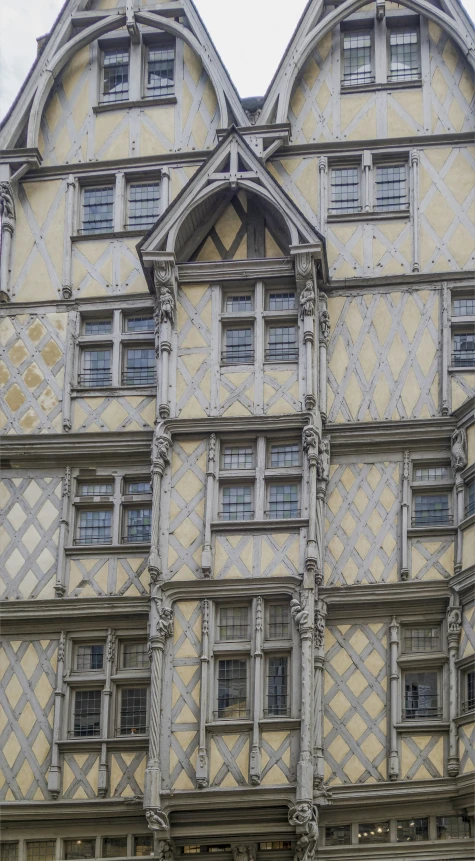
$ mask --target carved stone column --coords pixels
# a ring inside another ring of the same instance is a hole
[[[173,610],[164,604],[159,585],[155,584],[152,588],[150,619],[150,635],[149,648],[151,660],[150,710],[149,729],[149,752],[145,775],[144,806],[149,827],[152,831],[166,831],[169,827],[168,819],[166,815],[161,809],[160,723],[163,665],[164,652],[167,639],[173,635]]]
[[[59,747],[58,744],[60,738],[64,697],[63,682],[66,638],[64,632],[61,632],[58,647],[58,658],[56,678],[56,686],[54,694],[54,710],[53,733],[51,752],[51,763],[48,774],[48,789],[54,799],[59,796],[61,788],[61,773]]]
[[[200,718],[199,745],[196,770],[197,785],[199,789],[207,788],[209,782],[208,763],[208,757],[206,739],[206,729],[208,702],[209,648],[209,602],[206,598],[202,603],[202,639],[201,670],[200,709]]]
[[[317,508],[316,504],[317,492],[317,473],[319,438],[317,429],[314,425],[308,424],[303,431],[303,449],[307,456],[309,477],[308,485],[309,507],[309,523],[307,535],[307,540],[305,566],[306,573],[312,572],[315,573],[317,568]]]
[[[299,293],[300,315],[303,322],[303,335],[305,354],[305,408],[312,411],[316,404],[314,380],[315,318],[316,294],[316,282],[313,259],[311,253],[303,252],[295,255],[295,268],[297,288]]]
[[[324,659],[325,622],[327,613],[327,606],[323,599],[319,599],[316,604],[315,623],[314,681],[314,713],[315,717],[313,750],[314,762],[314,788],[318,789],[322,787],[324,778],[323,724],[324,713],[323,694]]]
[[[111,711],[112,686],[111,679],[115,655],[116,641],[116,633],[113,629],[109,629],[107,634],[106,651],[106,679],[103,691],[102,728],[101,734],[103,739],[108,737],[109,719]],[[106,797],[109,785],[109,772],[107,760],[107,743],[103,742],[101,746],[98,780],[98,796]]]
[[[171,438],[160,432],[160,425],[157,429],[158,433],[154,440],[154,448],[151,473],[152,477],[152,506],[151,529],[151,546],[148,567],[152,583],[153,584],[157,582],[161,576],[162,570],[159,547],[160,525],[160,509],[161,487],[162,480],[167,464],[170,462],[169,451],[171,444]]]
[[[160,362],[157,371],[157,384],[159,381],[159,393],[158,416],[164,420],[170,416],[169,393],[169,362],[172,345],[172,333],[175,322],[176,308],[174,255],[169,255],[154,263],[154,283],[158,305],[155,316],[156,324],[156,348]]]
[[[390,659],[390,745],[388,771],[389,780],[397,780],[399,776],[399,762],[397,728],[396,730],[398,715],[398,686],[399,682],[398,661],[399,635],[399,624],[394,616],[390,626],[390,637],[389,641]]]
[[[76,185],[74,175],[69,175],[67,181],[65,216],[64,250],[63,259],[63,275],[62,298],[66,300],[72,298],[72,243],[71,239],[73,232],[74,204]]]
[[[260,706],[262,695],[261,687],[263,654],[262,649],[263,627],[263,604],[262,597],[258,596],[256,602],[256,624],[255,639],[254,662],[254,706],[253,723],[252,742],[250,762],[250,777],[252,785],[259,785],[261,779],[260,756],[260,739],[259,728]]]
[[[330,316],[328,310],[328,301],[325,293],[321,292],[319,294],[319,408],[322,420],[325,423],[327,419],[327,352],[330,335]]]
[[[290,808],[288,816],[289,823],[295,826],[298,839],[296,845],[296,850],[294,856],[294,861],[313,861],[316,855],[319,831],[318,822],[318,808],[311,802],[307,801],[299,802],[297,801],[296,805]]]
[[[68,466],[65,471],[62,484],[62,505],[59,534],[58,547],[58,561],[56,579],[54,590],[56,597],[61,598],[64,596],[66,588],[65,583],[65,568],[66,564],[65,549],[69,539],[69,519],[71,486],[71,468]]]
[[[409,578],[408,555],[408,528],[409,506],[409,491],[410,469],[410,456],[409,451],[404,451],[403,472],[402,496],[401,509],[401,580],[405,581]]]
[[[463,534],[460,528],[460,524],[464,518],[464,499],[465,485],[461,474],[468,464],[467,443],[467,436],[464,428],[458,428],[453,432],[451,444],[452,467],[455,478],[455,485],[456,499],[454,523],[457,527],[455,553],[455,557],[454,574],[460,573],[462,568]]]
[[[451,602],[447,612],[448,647],[449,655],[449,718],[450,722],[449,735],[449,741],[448,772],[449,776],[454,777],[458,775],[459,771],[458,728],[455,719],[458,713],[459,692],[458,677],[458,669],[456,663],[459,647],[461,631],[462,615],[459,605],[459,595],[454,591],[451,598]]]
[[[313,641],[314,617],[314,587],[312,582],[311,588],[303,588],[300,592],[299,597],[291,600],[290,605],[291,614],[298,628],[301,642],[301,715],[300,754],[297,769],[297,782],[296,797],[298,802],[312,802],[313,796],[313,727],[314,723],[313,706]]]
[[[324,524],[326,495],[330,472],[330,440],[327,436],[319,441],[316,471],[316,560],[315,582],[318,587],[323,583],[324,569]]]
[[[5,302],[9,302],[11,298],[10,291],[11,261],[11,252],[12,240],[16,224],[16,218],[15,205],[12,184],[8,181],[0,181],[0,206],[1,228],[0,274],[0,301]]]
[[[327,202],[327,190],[326,186],[328,166],[328,160],[326,156],[320,156],[318,161],[319,173],[319,228],[321,233],[324,233],[326,224]]]
[[[419,247],[420,243],[419,232],[419,169],[420,155],[418,150],[411,150],[411,168],[412,172],[411,193],[411,210],[412,232],[413,259],[412,268],[412,272],[417,273],[420,271],[420,254]]]
[[[211,547],[211,523],[213,514],[214,496],[214,490],[216,478],[216,447],[217,443],[216,436],[213,432],[209,438],[207,466],[205,522],[205,528],[204,541],[202,555],[202,573],[205,578],[211,577],[212,558]]]
[[[441,414],[445,416],[449,415],[449,392],[448,394],[449,378],[448,369],[450,361],[450,292],[445,281],[442,286],[442,331],[441,335],[442,355],[441,384]]]

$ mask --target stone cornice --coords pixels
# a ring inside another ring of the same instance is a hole
[[[0,440],[2,459],[16,464],[36,462],[41,467],[49,464],[70,463],[79,466],[85,461],[90,465],[91,458],[112,461],[126,458],[128,462],[150,460],[153,433],[151,430],[118,433],[110,432],[91,434],[67,434],[33,435],[24,438],[5,436]]]
[[[421,419],[395,421],[355,422],[340,424],[328,424],[324,430],[331,436],[332,460],[337,459],[338,455],[378,449],[386,451],[402,451],[408,449],[417,449],[426,450],[432,445],[450,447],[450,438],[456,426],[456,421],[453,416]]]
[[[406,619],[413,617],[421,617],[421,606],[424,614],[432,613],[439,615],[445,613],[450,597],[450,589],[447,583],[438,581],[434,582],[405,581],[405,582],[335,587],[320,587],[318,596],[324,599],[328,607],[328,616],[333,619],[352,620],[373,619],[379,616],[402,616]]]
[[[93,599],[69,598],[46,600],[30,600],[0,601],[0,610],[3,630],[6,634],[10,624],[16,635],[20,633],[24,624],[24,634],[38,633],[43,626],[49,631],[60,631],[65,627],[77,627],[84,622],[86,627],[110,625],[112,618],[116,619],[118,624],[133,624],[143,618],[144,622],[148,620],[149,606],[149,598],[128,598],[120,596]],[[30,627],[34,621],[34,630]]]

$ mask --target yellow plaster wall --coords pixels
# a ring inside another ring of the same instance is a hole
[[[181,790],[194,789],[196,785],[195,776],[199,734],[201,675],[200,657],[201,653],[202,617],[200,601],[179,601],[174,605],[173,664],[171,679],[171,691],[166,709],[170,709],[172,737],[170,747],[164,758],[165,781],[171,790]]]
[[[440,778],[445,776],[445,765],[447,737],[442,734],[426,734],[403,735],[400,742],[401,750],[400,756],[401,780],[429,780],[433,778]]]
[[[149,393],[116,398],[112,397],[86,396],[74,399],[72,406],[72,431],[91,433],[114,431],[144,431],[153,428],[156,414],[155,397]]]
[[[170,579],[194,579],[201,576],[202,546],[204,531],[204,516],[207,454],[207,439],[186,439],[174,445],[171,466],[171,488],[169,514],[169,533],[167,551],[168,570]]]
[[[462,724],[459,729],[459,746],[460,768],[460,774],[474,773],[475,769],[474,753],[475,747],[475,723]]]
[[[12,250],[12,269],[11,284],[12,300],[20,302],[47,301],[61,297],[66,181],[59,179],[45,181],[25,182],[19,186],[16,204],[16,214],[17,218]]]
[[[178,351],[176,375],[176,410],[181,418],[202,418],[208,414],[211,391],[211,341],[212,319],[212,289],[208,284],[182,285],[178,292],[177,313]]]
[[[473,565],[475,557],[475,524],[473,524],[463,531],[462,567],[462,569],[470,568]]]
[[[452,403],[452,410],[456,410],[460,406],[468,399],[475,395],[475,372],[468,372],[466,373],[452,373],[450,376]]]
[[[451,578],[454,573],[454,542],[452,538],[446,539],[414,539],[410,542],[411,580],[442,580]]]
[[[105,597],[109,595],[120,595],[126,597],[143,597],[147,595],[150,581],[147,567],[148,557],[140,556],[109,556],[94,556],[78,554],[67,560],[66,589],[67,597],[79,597],[83,598],[98,597]]]

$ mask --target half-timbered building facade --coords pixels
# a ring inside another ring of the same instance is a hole
[[[458,0],[310,0],[264,98],[240,99],[192,0],[67,0],[50,34],[39,40],[37,60],[0,130],[2,467],[0,761],[1,861],[61,861],[148,856],[165,861],[198,854],[208,861],[351,861],[467,861],[473,854],[475,746],[475,408],[475,30]],[[239,4],[227,1],[230,29]]]

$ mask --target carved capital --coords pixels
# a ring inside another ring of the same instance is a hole
[[[452,466],[454,473],[459,472],[466,468],[468,462],[467,449],[467,436],[464,428],[459,428],[454,431],[451,442]]]
[[[0,181],[0,214],[4,220],[5,219],[15,220],[15,205],[12,184],[8,181]]]

